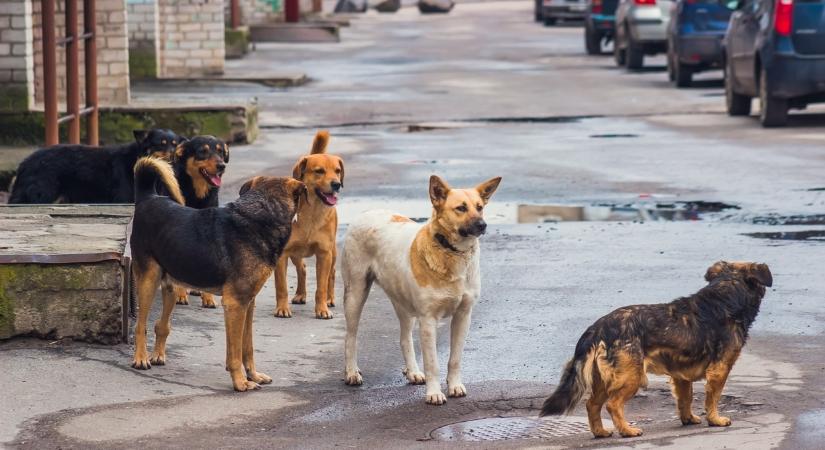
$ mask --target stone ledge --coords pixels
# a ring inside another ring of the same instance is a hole
[[[252,42],[276,42],[299,43],[319,43],[340,42],[339,29],[339,25],[332,23],[271,23],[254,25],[250,26],[250,38]]]

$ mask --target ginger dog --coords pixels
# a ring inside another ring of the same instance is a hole
[[[435,405],[445,404],[446,397],[441,390],[436,343],[437,321],[451,315],[451,340],[447,379],[449,397],[462,397],[466,395],[460,372],[461,358],[472,310],[480,292],[479,256],[480,252],[478,238],[487,231],[482,211],[500,183],[501,178],[494,178],[471,189],[452,189],[439,177],[431,176],[429,194],[433,209],[431,220],[422,226],[405,217],[386,211],[374,211],[366,213],[350,226],[345,240],[342,263],[345,292],[345,313],[347,325],[345,348],[345,382],[349,385],[360,385],[363,381],[357,362],[357,335],[359,319],[373,282],[377,282],[391,300],[400,322],[402,354],[406,364],[403,372],[411,384],[426,384],[426,402]],[[420,325],[420,339],[425,372],[419,371],[412,342],[412,330],[417,320]]]
[[[296,294],[292,300],[292,304],[306,304],[306,269],[303,259],[312,256],[316,257],[316,270],[317,286],[315,294],[315,316],[320,319],[331,319],[333,315],[329,308],[335,306],[334,297],[336,251],[336,238],[338,222],[336,209],[337,195],[344,183],[344,162],[339,156],[326,154],[329,138],[328,131],[319,131],[315,136],[310,154],[299,159],[293,169],[293,177],[303,182],[307,188],[307,192],[300,202],[296,221],[293,225],[291,237],[279,261],[275,271],[276,291],[276,308],[274,313],[275,317],[288,318],[293,316],[288,303],[288,289],[286,277],[288,259],[292,261],[296,268],[298,279]]]

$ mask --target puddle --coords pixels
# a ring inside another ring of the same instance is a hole
[[[802,231],[768,232],[762,232],[746,233],[743,235],[755,238],[762,239],[781,241],[785,240],[790,241],[816,241],[825,242],[825,230],[804,230]]]
[[[781,216],[777,215],[761,216],[753,218],[752,221],[754,224],[765,225],[825,225],[825,214],[816,214],[814,215],[803,215]]]
[[[517,218],[518,223],[533,223],[571,221],[692,221],[701,220],[704,214],[717,213],[731,209],[739,209],[738,206],[717,202],[709,202],[698,201],[694,202],[676,202],[670,203],[642,202],[627,204],[600,204],[579,206],[573,205],[518,205]]]
[[[591,138],[635,138],[640,136],[637,134],[626,133],[628,134],[595,134],[588,136]]]

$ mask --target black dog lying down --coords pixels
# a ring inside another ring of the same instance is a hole
[[[601,318],[588,328],[578,341],[573,358],[564,369],[561,381],[555,392],[544,403],[541,416],[569,413],[586,393],[591,393],[586,405],[591,432],[598,438],[610,436],[612,432],[605,430],[601,420],[601,409],[605,403],[617,431],[624,437],[640,436],[643,430],[629,426],[624,416],[624,406],[647,381],[646,372],[670,376],[679,416],[684,425],[698,424],[702,420],[692,412],[693,382],[706,379],[705,406],[708,424],[712,426],[729,426],[731,419],[719,415],[717,405],[728,376],[746,342],[749,330],[757,315],[767,287],[772,286],[772,275],[767,265],[745,262],[729,262],[719,261],[707,270],[705,277],[709,284],[693,295],[664,304],[637,305],[620,308]]]
[[[38,150],[24,160],[19,166],[10,197],[9,203],[26,204],[75,203],[130,203],[134,202],[133,179],[133,169],[138,157],[153,156],[169,159],[177,146],[183,139],[170,130],[164,129],[134,130],[135,142],[129,144],[101,147],[82,145],[58,145]]]
[[[256,295],[270,276],[288,240],[300,196],[307,192],[303,182],[290,178],[266,177],[252,186],[248,183],[242,187],[240,198],[224,207],[195,209],[183,206],[184,201],[170,165],[164,161],[153,158],[143,158],[135,165],[135,183],[136,201],[131,238],[132,264],[139,305],[139,313],[135,333],[135,353],[132,367],[139,369],[150,369],[152,364],[163,365],[166,361],[166,339],[170,331],[171,314],[175,304],[172,282],[222,296],[227,336],[226,368],[230,373],[235,390],[245,391],[273,381],[266,375],[256,371],[252,341],[252,322]],[[155,325],[156,340],[153,354],[149,356],[146,346],[146,326],[154,295],[162,281],[163,314]],[[157,186],[162,186],[172,197],[157,196]]]

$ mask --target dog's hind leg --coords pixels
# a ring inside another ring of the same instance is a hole
[[[433,317],[422,317],[419,324],[420,336],[420,342],[424,365],[426,381],[426,390],[425,395],[426,403],[434,405],[441,405],[446,403],[447,398],[440,389],[438,357],[437,352],[437,319]]]
[[[400,345],[405,365],[402,371],[410,384],[419,385],[425,383],[426,379],[425,374],[421,372],[417,363],[413,342],[413,338],[412,334],[416,319],[414,316],[410,316],[396,307],[393,302],[400,325]]]
[[[681,421],[683,425],[691,425],[701,423],[701,418],[694,414],[693,414],[691,406],[693,398],[693,383],[689,381],[674,378],[671,380],[673,393],[677,403],[677,410]]]
[[[731,422],[730,418],[719,415],[718,408],[718,403],[728,376],[735,362],[739,355],[740,350],[735,350],[724,356],[722,360],[711,364],[707,369],[705,374],[706,378],[705,396],[705,408],[707,415],[707,419],[709,426],[729,426]]]
[[[254,360],[253,335],[253,318],[255,306],[254,300],[248,305],[245,322],[243,337],[243,364],[246,371],[247,380],[260,384],[268,384],[272,382],[272,378],[264,373],[256,371],[256,366]]]
[[[275,317],[286,318],[293,317],[287,300],[288,298],[288,289],[286,276],[287,266],[287,258],[285,255],[281,255],[278,260],[274,272],[276,291],[276,308],[274,312]]]
[[[448,393],[449,397],[462,397],[466,396],[466,389],[462,382],[461,373],[461,360],[466,339],[469,328],[473,301],[471,298],[465,297],[461,304],[454,314],[451,321],[451,328],[450,353],[448,363],[448,371],[447,375]]]
[[[295,296],[292,298],[291,303],[296,304],[306,304],[306,265],[302,257],[292,256],[290,259],[295,267],[296,268],[297,284]]]
[[[134,369],[145,370],[151,368],[146,342],[147,336],[147,326],[148,318],[157,288],[162,275],[160,267],[155,260],[144,261],[142,265],[136,261],[132,264],[134,277],[136,284],[136,292],[138,299],[138,319],[135,328],[135,351],[133,361],[131,365]]]
[[[613,366],[613,373],[608,376],[602,375],[602,379],[610,380],[607,389],[608,396],[607,409],[611,416],[615,427],[622,437],[634,437],[642,435],[642,430],[629,425],[625,418],[624,411],[625,403],[635,395],[642,383],[644,377],[642,360],[625,351],[616,351],[616,362]],[[603,367],[598,370],[605,370]]]
[[[586,403],[589,425],[591,431],[596,438],[610,437],[613,433],[604,428],[601,416],[601,411],[604,404],[608,400],[607,390],[596,369],[594,374],[592,384],[592,394]]]
[[[344,305],[346,324],[345,353],[345,384],[350,385],[360,385],[364,382],[357,364],[357,336],[359,323],[364,304],[367,299],[373,280],[368,270],[361,271],[351,267],[346,267],[347,263],[345,258],[344,277]],[[353,262],[355,266],[359,262]]]
[[[335,307],[335,288],[336,268],[337,250],[333,247],[332,256],[332,260],[330,268],[328,289],[327,302],[327,307]]]
[[[165,365],[166,359],[166,341],[171,329],[171,317],[175,304],[174,285],[167,279],[163,279],[161,289],[163,304],[161,317],[157,321],[154,326],[155,334],[155,341],[154,350],[150,359],[151,364],[156,365]]]
[[[224,311],[224,315],[226,332],[226,370],[230,372],[231,377],[234,389],[241,392],[260,388],[259,384],[253,381],[247,379],[243,365],[243,348],[248,309],[252,301],[242,301],[231,294],[224,292],[222,303]],[[249,343],[251,347],[251,339]]]

